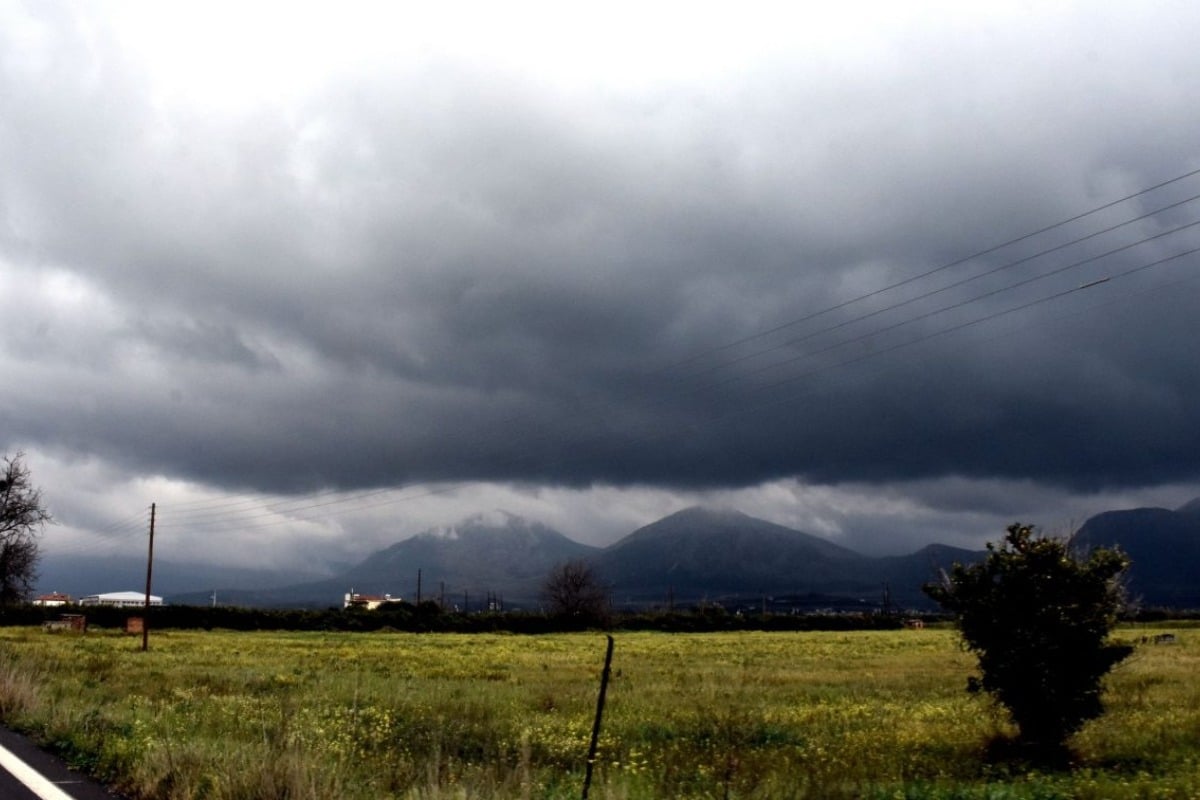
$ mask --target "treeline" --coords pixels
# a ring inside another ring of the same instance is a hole
[[[903,619],[877,614],[824,614],[796,615],[731,613],[719,606],[671,612],[615,613],[603,619],[566,617],[525,611],[464,613],[444,610],[435,602],[425,602],[418,606],[407,603],[391,603],[374,610],[328,608],[323,610],[274,609],[172,605],[151,608],[147,617],[143,609],[95,606],[47,608],[29,605],[0,607],[0,625],[36,625],[58,620],[65,614],[83,614],[89,627],[124,629],[129,618],[146,616],[151,629],[206,629],[251,630],[456,632],[467,633],[504,632],[534,634],[603,628],[615,630],[651,630],[669,632],[747,631],[891,629],[902,627]]]
[[[919,618],[875,613],[752,614],[730,612],[718,605],[673,612],[617,612],[603,619],[566,617],[526,611],[465,613],[443,610],[436,602],[426,602],[417,606],[407,603],[392,603],[371,611],[333,608],[315,610],[171,605],[151,608],[148,618],[150,629],[192,629],[331,631],[361,632],[380,631],[538,634],[593,629],[668,632],[862,630],[898,629],[918,618],[925,623],[944,622],[946,618],[930,614]],[[0,606],[0,626],[30,626],[58,620],[65,614],[84,614],[88,627],[124,629],[129,618],[144,616],[144,610],[98,606],[49,608],[30,605]],[[1126,620],[1142,622],[1200,618],[1200,613],[1150,609],[1140,611]]]

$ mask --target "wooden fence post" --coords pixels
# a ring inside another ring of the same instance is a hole
[[[611,672],[611,665],[614,646],[614,640],[611,635],[607,635],[607,646],[604,666],[601,677],[601,681],[592,733],[587,757],[585,779],[582,792],[582,800],[587,800],[591,782],[601,728],[602,716],[605,703],[607,687]]]

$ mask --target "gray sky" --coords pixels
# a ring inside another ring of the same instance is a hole
[[[1108,507],[1178,504],[1200,494],[1199,362],[1194,344],[1200,300],[1200,180],[1200,55],[1192,40],[1200,15],[1194,3],[920,4],[442,4],[417,11],[388,3],[0,3],[0,452],[22,451],[61,524],[46,534],[47,553],[140,547],[148,504],[160,504],[165,553],[220,561],[350,559],[425,528],[500,507],[601,545],[667,513],[698,502],[728,505],[872,552],[901,552],[930,540],[977,545],[1016,518],[1062,529]]]

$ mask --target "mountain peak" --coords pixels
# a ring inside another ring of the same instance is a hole
[[[724,522],[749,520],[754,519],[739,511],[726,507],[697,505],[685,508],[667,516],[660,521],[670,520],[685,521],[717,521]]]
[[[1197,497],[1188,502],[1176,509],[1176,513],[1192,515],[1200,515],[1200,497]]]
[[[1176,511],[1159,508],[1142,508],[1103,512],[1088,519],[1075,535],[1074,541],[1081,549],[1088,550],[1096,546],[1119,547],[1132,561],[1128,576],[1130,590],[1133,596],[1150,605],[1163,605],[1194,608],[1199,598],[1197,587],[1200,576],[1200,502],[1193,500]]]
[[[553,566],[564,561],[590,556],[597,549],[574,541],[551,528],[505,511],[492,511],[474,515],[452,525],[430,529],[375,553],[340,576],[341,583],[374,592],[397,591],[410,584],[419,571],[430,586],[443,585],[452,592],[478,593],[485,590],[527,599],[536,597],[543,579]]]
[[[469,517],[460,524],[469,527],[503,528],[524,527],[530,527],[534,523],[518,515],[503,509],[492,509],[494,510],[477,513]]]
[[[545,529],[543,525],[531,521],[502,509],[496,509],[478,513],[450,525],[434,527],[417,534],[417,538],[457,541],[464,534],[469,535],[484,532],[507,531],[531,531]]]
[[[862,556],[826,540],[734,510],[690,507],[640,528],[600,553],[595,560],[602,574],[609,575],[617,592],[666,592],[670,586],[682,598],[713,594],[750,592],[803,591],[817,584],[842,587],[857,593],[875,582],[857,580],[856,569],[866,563]]]
[[[668,536],[683,536],[689,539],[707,540],[710,544],[728,540],[730,536],[740,537],[751,531],[756,536],[782,537],[793,542],[805,542],[807,546],[815,547],[827,556],[861,558],[861,555],[827,539],[804,532],[788,526],[755,517],[730,507],[691,506],[641,528],[629,535],[626,540]]]

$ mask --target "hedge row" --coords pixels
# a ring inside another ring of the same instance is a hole
[[[812,614],[733,614],[718,606],[675,612],[621,612],[604,619],[568,619],[532,612],[484,612],[467,614],[442,610],[435,602],[424,602],[418,607],[408,603],[391,604],[372,611],[333,608],[314,610],[172,605],[151,608],[148,620],[152,629],[294,630],[303,631],[367,631],[390,630],[414,632],[505,632],[532,634],[602,628],[633,631],[696,632],[746,630],[782,631],[896,629],[906,622],[899,616],[874,613]],[[57,620],[65,613],[84,614],[90,627],[124,628],[127,618],[143,616],[145,610],[94,606],[49,608],[30,605],[0,606],[0,626],[29,626]],[[1127,621],[1146,622],[1200,618],[1200,612],[1157,609],[1143,609]],[[945,617],[923,616],[923,622],[947,621]]]
[[[745,615],[728,613],[719,607],[672,613],[620,613],[604,619],[570,619],[529,612],[492,612],[467,614],[443,611],[434,603],[423,603],[420,607],[398,602],[373,611],[336,609],[310,610],[171,605],[151,608],[147,619],[152,629],[297,630],[302,631],[366,631],[389,630],[416,632],[506,632],[531,634],[600,628],[684,632],[744,630],[838,630],[898,628],[903,622],[898,617],[875,614]],[[58,619],[65,613],[85,615],[89,627],[124,628],[127,618],[144,616],[143,608],[115,608],[99,606],[56,608],[23,605],[0,608],[0,625],[38,625]]]

